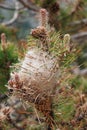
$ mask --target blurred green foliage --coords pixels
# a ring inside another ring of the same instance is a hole
[[[5,86],[10,76],[10,71],[11,73],[10,69],[11,71],[10,66],[13,66],[11,65],[18,62],[18,54],[17,50],[18,52],[16,45],[12,43],[9,43],[6,49],[4,50],[3,51],[1,44],[0,47],[0,92],[3,93],[6,89],[6,87]]]
[[[11,41],[12,41],[16,42],[17,38],[16,36],[17,30],[16,28],[4,26],[2,25],[0,25],[0,34],[5,33],[7,37],[8,40]]]

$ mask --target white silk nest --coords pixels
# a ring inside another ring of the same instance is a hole
[[[29,50],[25,56],[24,60],[22,62],[21,68],[19,72],[18,73],[19,76],[23,82],[24,82],[25,86],[34,86],[39,87],[41,88],[50,90],[51,89],[55,86],[58,79],[59,73],[58,65],[56,59],[57,58],[55,58],[46,52],[40,49],[36,48],[33,48],[29,49]]]

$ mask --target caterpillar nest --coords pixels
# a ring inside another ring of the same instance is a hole
[[[57,85],[58,79],[60,73],[59,69],[58,60],[53,54],[49,52],[50,39],[48,33],[46,29],[46,23],[45,19],[48,19],[43,17],[46,17],[46,10],[42,9],[41,12],[41,18],[42,24],[41,26],[36,28],[37,29],[33,29],[31,33],[34,38],[38,39],[38,46],[33,47],[29,48],[27,52],[23,61],[22,61],[20,69],[15,73],[11,76],[11,78],[8,83],[8,88],[12,89],[13,90],[13,94],[21,98],[30,103],[33,103],[38,111],[42,112],[45,118],[46,118],[46,122],[48,126],[49,130],[54,129],[54,123],[53,118],[52,103],[51,96],[52,94],[56,85]]]

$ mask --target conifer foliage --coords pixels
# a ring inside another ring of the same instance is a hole
[[[10,77],[10,69],[11,71],[10,67],[13,63],[17,63],[18,61],[18,55],[17,48],[14,44],[7,41],[6,36],[3,32],[1,35],[1,39],[0,52],[0,89],[1,93],[5,91],[6,89],[6,87],[4,87],[9,79]]]
[[[66,35],[62,36],[57,32],[53,30],[55,29],[50,28],[47,23],[48,18],[47,17],[47,12],[44,8],[40,10],[40,15],[41,19],[40,26],[36,28],[31,31],[31,35],[28,40],[29,47],[26,51],[26,53],[24,57],[20,62],[14,73],[12,73],[9,82],[8,80],[7,88],[12,90],[12,96],[16,96],[15,97],[20,99],[25,102],[30,106],[32,106],[32,109],[35,109],[38,120],[39,128],[42,130],[43,129],[54,130],[59,128],[63,130],[63,129],[68,130],[73,129],[75,127],[79,128],[77,127],[83,122],[82,118],[79,122],[78,118],[79,118],[81,113],[83,114],[84,118],[84,125],[86,121],[85,117],[87,112],[86,107],[87,109],[87,104],[85,95],[81,94],[76,90],[74,90],[73,86],[73,82],[75,77],[72,72],[72,64],[76,58],[76,54],[78,53],[74,47],[71,43],[69,34],[64,34]],[[5,119],[9,120],[10,116],[10,112],[13,111],[13,110],[12,106],[11,108],[7,108],[1,109],[2,115],[2,119],[4,120]],[[32,123],[29,122],[29,117],[26,122],[27,122],[28,130],[31,130]],[[2,41],[3,39],[2,45],[2,49],[6,49],[3,38]],[[35,124],[33,129],[37,129],[36,128]]]

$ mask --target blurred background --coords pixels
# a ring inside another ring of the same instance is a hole
[[[11,38],[17,40],[27,38],[25,37],[29,34],[30,30],[31,29],[35,27],[39,24],[39,12],[40,8],[46,8],[49,13],[49,24],[54,27],[57,31],[61,31],[63,33],[69,33],[72,35],[72,39],[75,40],[81,44],[83,44],[85,43],[87,39],[86,35],[87,35],[87,13],[87,1],[85,0],[0,0],[0,33],[5,32],[8,38],[11,39]]]

